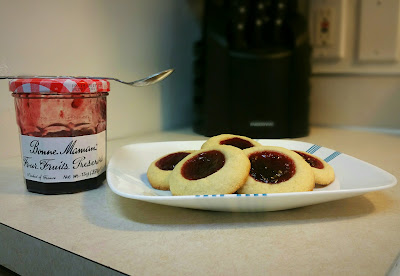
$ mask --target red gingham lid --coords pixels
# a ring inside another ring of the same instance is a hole
[[[30,79],[16,79],[10,80],[9,85],[9,91],[16,93],[82,93],[89,93],[106,92],[110,91],[110,85],[108,80],[100,79],[87,79],[83,78],[81,79],[59,78],[32,78]]]

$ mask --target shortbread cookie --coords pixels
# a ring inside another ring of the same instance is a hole
[[[246,155],[239,149],[231,146],[222,145],[209,148],[203,149],[189,155],[178,164],[172,172],[169,178],[170,191],[174,195],[202,195],[225,194],[232,194],[243,185],[249,173],[250,167],[250,162]]]
[[[333,182],[335,178],[335,174],[333,169],[329,164],[319,157],[303,151],[294,151],[297,153],[301,156],[303,157],[303,158],[311,167],[315,177],[315,183],[321,185],[328,185]]]
[[[314,175],[308,163],[298,154],[290,150],[281,147],[269,146],[263,146],[261,147],[256,147],[243,150],[250,161],[251,167],[249,175],[244,186],[237,191],[237,193],[253,194],[266,193],[280,193],[295,192],[312,191],[315,186]]]
[[[147,176],[150,183],[153,188],[163,190],[169,190],[168,178],[170,174],[176,165],[183,159],[190,154],[194,152],[194,150],[185,150],[168,154],[161,157],[152,162],[149,167],[147,172]]]
[[[223,134],[215,136],[214,136],[210,138],[203,144],[201,148],[204,149],[220,145],[229,145],[242,149],[242,150],[248,148],[256,146],[261,146],[261,144],[248,137],[230,134]]]

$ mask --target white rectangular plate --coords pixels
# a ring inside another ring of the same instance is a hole
[[[336,178],[334,182],[328,186],[315,188],[313,192],[306,192],[263,194],[234,194],[212,195],[180,196],[172,196],[169,191],[163,191],[152,188],[148,181],[146,174],[148,167],[153,161],[162,156],[179,150],[198,150],[205,141],[188,141],[166,142],[133,144],[122,147],[112,156],[107,168],[107,182],[113,192],[123,197],[160,204],[172,206],[206,210],[240,212],[276,211],[294,208],[357,196],[368,192],[386,189],[394,186],[397,182],[395,177],[382,169],[348,155],[333,150],[308,143],[288,140],[265,139],[257,141],[264,145],[281,146],[289,149],[306,151],[322,158],[334,168]]]

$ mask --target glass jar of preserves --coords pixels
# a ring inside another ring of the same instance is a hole
[[[27,189],[31,192],[46,194],[55,194],[74,193],[96,188],[102,185],[106,172],[106,98],[110,90],[109,82],[105,80],[56,78],[52,79],[40,78],[14,79],[9,82],[9,87],[14,99],[17,122],[20,134],[21,154],[24,177]]]

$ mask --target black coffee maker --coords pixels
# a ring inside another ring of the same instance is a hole
[[[306,136],[309,132],[309,87],[311,46],[309,44],[306,19],[297,12],[297,2],[292,0],[205,0],[205,4],[202,39],[195,46],[195,78],[194,109],[195,113],[194,132],[208,136],[212,136],[224,133],[243,135],[253,138],[282,138]]]

